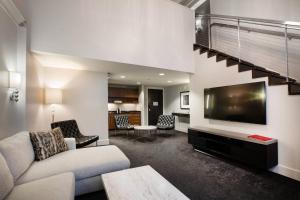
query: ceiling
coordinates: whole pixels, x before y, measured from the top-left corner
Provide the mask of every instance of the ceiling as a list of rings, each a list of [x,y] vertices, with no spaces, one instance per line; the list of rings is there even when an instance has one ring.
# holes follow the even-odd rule
[[[162,87],[183,84],[189,83],[189,74],[187,73],[170,70],[149,67],[120,63],[84,58],[69,56],[61,55],[57,54],[39,53],[35,52],[33,55],[39,62],[43,67],[62,68],[67,69],[71,69],[93,71],[97,72],[110,73],[109,83],[119,84],[138,85],[160,86]]]

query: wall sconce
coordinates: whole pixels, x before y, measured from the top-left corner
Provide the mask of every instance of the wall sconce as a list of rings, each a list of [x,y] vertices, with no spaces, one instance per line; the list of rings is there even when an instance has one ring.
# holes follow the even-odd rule
[[[45,91],[45,104],[50,104],[52,107],[51,114],[52,122],[54,122],[55,118],[55,104],[62,104],[62,90],[58,89],[50,88],[46,88]]]
[[[16,72],[9,72],[8,75],[8,86],[11,91],[10,96],[10,101],[17,102],[19,101],[19,90],[21,86],[21,74]]]

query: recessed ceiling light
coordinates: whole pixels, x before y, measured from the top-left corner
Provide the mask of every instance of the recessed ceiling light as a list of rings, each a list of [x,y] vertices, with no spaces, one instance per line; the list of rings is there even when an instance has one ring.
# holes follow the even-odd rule
[[[169,81],[171,80],[167,81],[168,83],[172,83],[174,81]]]
[[[121,75],[120,78],[125,79],[126,77],[127,76]]]
[[[164,73],[159,73],[159,76],[164,76],[166,74]]]

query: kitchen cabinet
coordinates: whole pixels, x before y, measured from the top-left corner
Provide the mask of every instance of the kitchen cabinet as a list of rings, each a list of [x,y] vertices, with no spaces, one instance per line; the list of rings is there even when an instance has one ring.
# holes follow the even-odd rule
[[[123,103],[138,103],[139,93],[139,88],[135,86],[123,86],[109,85],[108,92],[108,102],[110,103],[114,103],[115,101],[119,101]]]

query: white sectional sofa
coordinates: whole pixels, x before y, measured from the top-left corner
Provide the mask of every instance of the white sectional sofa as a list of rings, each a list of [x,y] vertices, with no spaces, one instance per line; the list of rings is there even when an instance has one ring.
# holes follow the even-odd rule
[[[22,132],[0,141],[0,200],[6,199],[9,200],[33,200],[37,199],[50,200],[65,200],[74,199],[74,196],[97,191],[103,189],[101,178],[101,174],[126,169],[130,167],[130,162],[121,150],[114,145],[76,149],[75,139],[71,138],[66,138],[69,150],[51,157],[42,161],[34,161],[34,153],[28,132]]]

